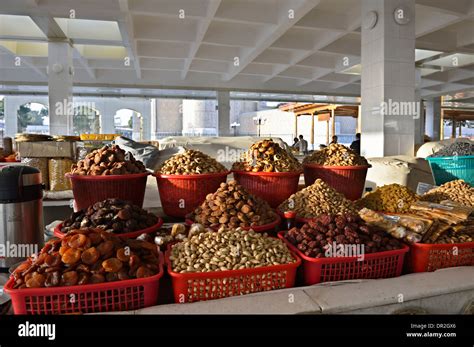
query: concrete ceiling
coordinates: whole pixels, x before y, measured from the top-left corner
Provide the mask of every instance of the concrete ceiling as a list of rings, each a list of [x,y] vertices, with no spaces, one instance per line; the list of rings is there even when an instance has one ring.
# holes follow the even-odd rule
[[[135,88],[220,88],[239,90],[357,96],[360,92],[360,42],[361,0],[119,0],[1,0],[0,5],[0,84],[43,84],[47,82],[47,40],[68,40],[73,44],[75,73],[74,82],[76,86]],[[421,95],[426,98],[441,95],[455,96],[459,92],[474,91],[474,0],[416,0],[416,35],[417,61],[422,76],[420,85]],[[457,64],[449,64],[455,57]]]

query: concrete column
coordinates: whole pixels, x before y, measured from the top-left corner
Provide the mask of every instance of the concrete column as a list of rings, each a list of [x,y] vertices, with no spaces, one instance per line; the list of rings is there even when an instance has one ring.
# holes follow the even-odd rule
[[[18,110],[20,103],[16,99],[18,98],[15,96],[5,96],[4,101],[4,113],[5,129],[4,136],[14,137],[18,130]]]
[[[230,119],[230,93],[227,91],[217,91],[218,117],[218,128],[217,130],[218,136],[231,136]]]
[[[414,121],[417,106],[415,102],[415,67],[414,63],[415,47],[415,0],[386,0],[382,1],[362,0],[362,35],[361,62],[363,67],[361,85],[362,113],[361,111],[362,154],[369,157],[379,157],[402,154],[407,155],[414,155],[415,130]],[[403,20],[409,19],[408,23],[401,25],[395,21],[395,15]],[[369,29],[371,20],[372,25],[377,15],[376,25]],[[394,11],[402,5],[403,11]]]
[[[416,90],[415,95],[415,100],[419,107],[420,113],[419,111],[418,116],[415,116],[415,145],[419,145],[423,144],[424,140],[425,129],[424,122],[424,114],[423,109],[424,111],[423,101],[421,98],[419,90]]]
[[[72,130],[72,102],[73,72],[73,61],[72,48],[68,42],[48,42],[48,85],[49,105],[50,127],[50,134],[55,135],[70,134]]]
[[[425,123],[426,129],[426,134],[431,137],[432,141],[439,141],[441,138],[440,129],[441,131],[441,96],[433,99],[425,101],[426,109],[426,119]]]
[[[294,114],[294,137],[298,137],[298,115],[296,114]]]

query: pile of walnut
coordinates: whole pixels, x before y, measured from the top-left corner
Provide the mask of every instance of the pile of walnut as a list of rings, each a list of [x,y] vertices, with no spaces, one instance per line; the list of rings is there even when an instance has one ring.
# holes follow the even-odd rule
[[[221,173],[229,171],[224,166],[211,157],[204,153],[197,150],[186,149],[185,152],[174,155],[163,163],[157,172],[166,175],[193,175],[198,174]]]
[[[372,253],[398,249],[402,247],[399,241],[381,230],[376,230],[365,223],[358,215],[346,214],[342,215],[322,215],[315,219],[311,220],[300,228],[293,228],[285,233],[285,238],[308,257],[318,258],[340,256],[358,256],[355,251],[360,244],[359,251],[366,253]],[[338,246],[343,245],[356,246],[351,248]],[[353,254],[344,254],[346,250]]]
[[[343,195],[328,185],[322,179],[317,179],[313,184],[293,194],[278,207],[281,212],[294,211],[298,217],[307,218],[317,217],[322,214],[339,214],[351,212],[355,212],[354,204]]]
[[[329,146],[321,150],[315,152],[303,160],[303,164],[314,164],[326,166],[367,166],[368,163],[365,157],[359,155],[355,152],[349,148],[341,144],[330,144]]]
[[[270,139],[265,139],[265,140],[254,143],[247,152],[243,154],[240,161],[234,163],[232,169],[237,171],[258,172],[286,172],[299,171],[303,168],[296,158],[291,154]]]
[[[221,183],[220,188],[214,193],[208,194],[205,201],[188,217],[194,221],[205,226],[216,227],[224,225],[233,228],[241,227],[245,228],[273,223],[277,217],[270,207],[267,202],[249,193],[235,181],[231,181],[228,183]]]
[[[281,240],[269,237],[265,234],[257,233],[251,230],[249,231],[237,229],[233,230],[222,228],[217,231],[209,231],[195,235],[184,241],[173,246],[170,258],[173,271],[181,273],[205,272],[237,270],[292,263],[296,261],[287,247]]]
[[[450,200],[461,204],[467,206],[474,207],[474,188],[469,184],[463,180],[456,180],[445,183],[436,188],[430,190],[421,197],[421,200],[439,203],[445,200]]]
[[[142,162],[137,160],[129,153],[127,153],[117,145],[113,145],[109,146],[105,146],[99,149],[97,149],[86,155],[84,159],[73,165],[71,169],[71,174],[78,175],[90,175],[94,176],[101,175],[121,175],[130,174],[145,173],[146,169]]]
[[[360,208],[366,207],[372,210],[393,213],[407,213],[414,202],[418,201],[419,197],[407,187],[394,183],[377,188],[374,192],[369,192],[361,199],[356,202],[356,206]]]
[[[106,231],[118,234],[123,233],[127,233],[148,228],[158,223],[158,217],[148,212],[137,205],[133,205],[129,202],[117,199],[109,199],[96,203],[85,210],[75,212],[66,220],[62,224],[61,232],[66,233],[72,230],[87,227],[101,228]]]
[[[31,257],[16,268],[12,275],[15,281],[14,288],[35,288],[82,285],[149,277],[155,275],[159,272],[159,253],[156,245],[143,241],[128,239],[122,239],[100,229],[85,228],[71,232],[62,239],[54,239],[48,242],[36,257]]]

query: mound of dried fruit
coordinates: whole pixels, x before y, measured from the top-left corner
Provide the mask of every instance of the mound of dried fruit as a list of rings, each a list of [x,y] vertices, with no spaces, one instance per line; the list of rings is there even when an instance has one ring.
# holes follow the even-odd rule
[[[16,268],[12,275],[15,281],[14,288],[36,288],[93,284],[153,276],[159,272],[159,254],[156,245],[143,241],[130,239],[124,240],[100,229],[86,228],[72,231],[62,239],[53,239],[46,244],[37,256],[31,257]]]
[[[355,152],[349,148],[341,144],[330,144],[329,146],[321,150],[315,152],[303,160],[303,164],[314,164],[326,166],[364,166],[369,165],[365,157],[359,155]]]
[[[78,175],[121,175],[130,174],[145,173],[146,169],[142,162],[135,159],[131,153],[127,153],[117,145],[113,145],[109,146],[105,146],[90,153],[82,160],[81,160],[76,164],[72,165],[71,174]]]
[[[291,211],[295,211],[298,217],[309,218],[317,217],[322,214],[339,214],[351,212],[355,213],[355,208],[351,200],[346,199],[344,195],[338,192],[320,179],[317,179],[312,185],[305,188],[292,195],[277,208],[282,212]]]
[[[108,232],[119,234],[122,233],[127,233],[148,228],[158,223],[158,217],[150,213],[138,206],[133,205],[129,202],[117,199],[109,199],[96,203],[87,209],[72,213],[70,217],[62,223],[61,232],[66,233],[72,230],[86,227],[101,228]]]
[[[398,249],[402,247],[400,242],[383,231],[375,229],[369,226],[357,215],[347,214],[341,215],[322,215],[317,218],[310,221],[300,228],[293,228],[284,233],[285,238],[308,257],[318,258],[340,256],[355,256],[356,252],[352,249],[348,247],[339,247],[339,245],[346,245],[359,246],[360,251],[364,253],[372,253]],[[353,254],[340,254],[346,250]]]
[[[223,225],[232,228],[242,227],[246,228],[268,224],[273,222],[277,217],[270,207],[267,202],[249,193],[235,181],[231,181],[227,183],[221,183],[220,188],[214,193],[206,195],[206,200],[188,217],[192,220],[205,226],[215,227]]]
[[[303,168],[295,157],[284,149],[277,143],[270,139],[266,139],[261,141],[254,143],[247,152],[242,155],[241,160],[234,163],[232,169],[237,171],[258,172],[284,172],[299,171]]]
[[[173,271],[181,273],[205,272],[237,270],[292,263],[296,261],[286,246],[281,240],[269,237],[265,234],[257,233],[253,231],[239,230],[230,230],[222,228],[217,231],[209,231],[195,235],[184,241],[173,246],[170,258]]]
[[[157,172],[166,175],[185,175],[204,174],[225,172],[228,171],[224,166],[215,160],[215,159],[200,151],[188,149],[185,152],[174,155],[163,163]]]
[[[408,188],[399,184],[389,184],[378,188],[374,191],[368,193],[362,198],[355,203],[358,208],[366,208],[377,211],[382,211],[392,213],[405,213],[409,211],[411,204],[419,200],[418,196]]]
[[[474,187],[467,183],[463,180],[456,180],[445,183],[436,188],[430,190],[424,194],[421,198],[421,200],[439,203],[445,200],[450,200],[461,204],[465,206],[469,206],[474,207]]]

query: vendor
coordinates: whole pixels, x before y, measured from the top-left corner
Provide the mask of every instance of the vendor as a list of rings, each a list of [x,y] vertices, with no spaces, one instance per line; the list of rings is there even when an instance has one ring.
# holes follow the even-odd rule
[[[305,139],[304,141],[303,135],[299,135],[299,139],[298,143],[299,147],[299,152],[306,155],[308,152],[308,143]]]
[[[293,148],[298,149],[299,147],[299,140],[296,136],[294,139],[294,143],[290,146]]]
[[[333,137],[332,135],[332,141],[328,144],[337,144],[338,142],[338,138],[335,134]]]
[[[358,154],[360,155],[360,141],[361,135],[362,134],[358,133],[355,135],[356,139],[351,143],[350,148]]]

